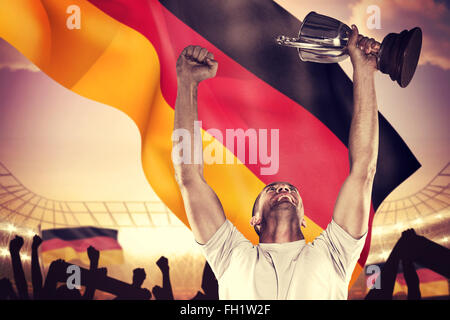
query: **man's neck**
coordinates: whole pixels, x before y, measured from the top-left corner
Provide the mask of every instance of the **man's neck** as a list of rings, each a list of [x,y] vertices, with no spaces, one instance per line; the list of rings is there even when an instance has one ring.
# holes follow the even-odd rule
[[[276,218],[276,214],[271,216],[267,217],[262,230],[259,243],[283,243],[296,241],[305,239],[301,231],[299,223],[297,218],[292,218],[288,217],[284,218]]]

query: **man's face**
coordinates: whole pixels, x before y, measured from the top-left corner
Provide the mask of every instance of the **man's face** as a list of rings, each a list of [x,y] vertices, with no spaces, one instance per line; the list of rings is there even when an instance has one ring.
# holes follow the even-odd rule
[[[266,186],[259,195],[256,201],[251,224],[258,227],[266,216],[275,212],[288,215],[296,214],[300,223],[304,225],[303,219],[304,217],[303,203],[297,188],[291,184],[286,182],[275,182]]]
[[[263,207],[274,209],[285,203],[295,208],[301,205],[301,200],[300,196],[296,187],[288,183],[281,182],[278,182],[267,185],[263,190],[260,195],[260,201]],[[283,206],[286,207],[286,205]]]

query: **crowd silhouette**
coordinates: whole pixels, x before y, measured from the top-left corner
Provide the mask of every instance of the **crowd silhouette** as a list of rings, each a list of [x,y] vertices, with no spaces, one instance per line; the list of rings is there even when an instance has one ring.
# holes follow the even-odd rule
[[[365,298],[367,300],[389,300],[393,299],[393,293],[396,279],[400,263],[402,264],[403,272],[408,291],[407,300],[421,300],[420,283],[419,278],[413,263],[415,262],[447,278],[450,278],[450,249],[442,246],[422,236],[417,235],[414,229],[408,229],[402,233],[402,235],[395,245],[383,267],[380,274],[380,284],[379,288],[373,287],[368,293]]]
[[[78,288],[67,287],[67,268],[71,265],[60,259],[53,261],[50,265],[44,282],[37,252],[43,240],[36,234],[32,240],[31,271],[32,297],[30,294],[21,260],[20,251],[24,243],[23,237],[16,236],[9,242],[9,248],[16,291],[11,281],[7,278],[0,279],[0,300],[28,300],[32,298],[36,300],[93,300],[96,290],[108,292],[115,295],[115,300],[148,300],[153,296],[155,300],[174,300],[168,259],[162,256],[156,263],[162,274],[162,286],[154,286],[151,291],[142,287],[147,275],[143,268],[134,268],[131,284],[109,277],[106,268],[98,268],[100,252],[91,246],[86,249],[90,263],[89,269],[80,268],[81,272],[81,285],[86,286],[83,295]],[[393,300],[393,292],[398,270],[401,263],[408,290],[407,299],[412,300],[421,300],[420,281],[413,263],[418,263],[450,279],[450,250],[422,236],[417,235],[413,229],[407,229],[402,235],[395,245],[383,267],[379,276],[380,286],[371,288],[365,298],[367,300]],[[203,272],[201,288],[191,300],[218,300],[218,283],[210,266],[206,263]]]
[[[170,279],[168,259],[163,256],[159,258],[156,264],[161,271],[163,280],[162,286],[154,286],[151,291],[142,287],[147,275],[143,268],[134,268],[131,284],[109,277],[106,268],[98,268],[100,252],[91,246],[86,249],[90,263],[89,269],[79,268],[81,272],[81,285],[86,286],[83,295],[78,288],[68,287],[67,282],[68,275],[67,271],[70,264],[60,259],[53,261],[50,265],[44,282],[43,278],[38,253],[42,240],[39,236],[35,235],[32,242],[31,267],[31,273],[32,295],[30,295],[20,255],[20,251],[24,243],[23,237],[16,236],[8,243],[15,286],[15,290],[11,281],[7,278],[0,279],[0,300],[27,300],[31,299],[38,300],[93,300],[96,290],[104,291],[115,295],[115,300],[148,300],[152,298],[152,292],[155,300],[175,300]],[[206,262],[202,283],[203,294],[200,290],[193,299],[218,299],[218,289],[217,280]]]

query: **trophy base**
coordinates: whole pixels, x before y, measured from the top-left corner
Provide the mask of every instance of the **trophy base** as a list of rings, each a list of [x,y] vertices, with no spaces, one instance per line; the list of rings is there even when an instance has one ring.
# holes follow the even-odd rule
[[[416,27],[408,31],[406,29],[400,33],[391,33],[386,36],[382,42],[377,62],[379,70],[383,73],[387,74],[403,88],[409,84],[414,74],[418,64],[422,45],[422,32],[420,28]]]

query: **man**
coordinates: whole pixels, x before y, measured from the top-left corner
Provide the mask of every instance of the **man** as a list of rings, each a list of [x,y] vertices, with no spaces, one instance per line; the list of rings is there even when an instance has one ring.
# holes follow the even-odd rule
[[[349,281],[353,270],[362,250],[367,232],[373,180],[377,161],[378,143],[378,116],[374,84],[376,65],[375,57],[370,54],[376,42],[358,35],[357,27],[352,26],[353,31],[349,40],[349,52],[354,70],[354,108],[350,131],[349,146],[350,172],[341,189],[334,210],[332,220],[322,234],[311,243],[306,244],[300,226],[306,227],[302,200],[297,188],[286,182],[275,182],[265,187],[255,201],[251,222],[260,238],[260,242],[256,247],[242,235],[225,216],[222,206],[217,196],[204,179],[202,164],[174,163],[175,173],[183,198],[188,219],[196,241],[201,245],[219,283],[219,298],[224,299],[346,299]],[[203,80],[214,77],[218,68],[218,63],[210,52],[198,46],[189,46],[183,50],[177,62],[178,90],[176,103],[174,128],[188,130],[192,137],[200,137],[200,133],[194,134],[194,122],[197,118],[197,86]],[[191,143],[191,156],[202,151],[193,149],[195,144]]]

